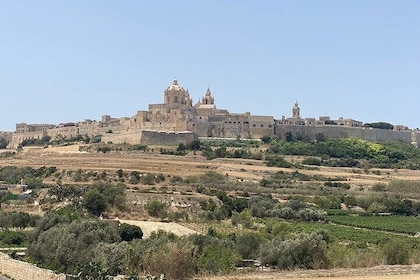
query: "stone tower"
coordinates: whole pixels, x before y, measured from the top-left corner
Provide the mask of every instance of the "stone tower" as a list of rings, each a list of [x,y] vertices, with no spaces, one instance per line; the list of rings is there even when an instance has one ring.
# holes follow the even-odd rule
[[[202,99],[202,104],[207,105],[214,105],[214,99],[211,95],[210,89],[208,88],[205,95]]]
[[[300,109],[298,105],[298,102],[296,101],[292,110],[292,118],[300,119]]]

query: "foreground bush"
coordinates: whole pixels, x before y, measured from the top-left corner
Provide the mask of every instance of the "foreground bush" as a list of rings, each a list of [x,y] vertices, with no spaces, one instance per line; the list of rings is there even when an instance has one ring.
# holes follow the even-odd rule
[[[283,240],[278,237],[262,245],[260,251],[260,260],[263,265],[268,265],[278,267],[282,269],[290,269],[297,268],[312,269],[325,267],[327,263],[327,248],[328,234],[323,230],[319,230],[309,234],[301,234],[294,239],[288,240]]]
[[[412,255],[412,251],[410,247],[407,243],[402,240],[396,239],[394,239],[387,242],[382,246],[382,250],[384,254],[387,264],[393,265],[396,264],[408,264],[411,256]]]
[[[35,234],[33,243],[28,248],[28,255],[36,262],[55,270],[75,273],[78,266],[89,263],[94,257],[93,253],[96,246],[100,243],[112,243],[118,241],[119,237],[115,234],[105,222],[94,220],[76,220],[71,223],[58,223],[44,231],[37,230]],[[55,221],[50,221],[47,223],[55,223]]]

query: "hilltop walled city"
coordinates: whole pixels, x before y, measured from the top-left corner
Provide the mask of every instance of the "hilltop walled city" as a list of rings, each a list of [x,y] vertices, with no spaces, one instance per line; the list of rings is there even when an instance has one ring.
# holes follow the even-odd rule
[[[181,143],[188,143],[197,138],[204,137],[244,139],[258,139],[264,136],[276,136],[281,139],[285,139],[286,135],[290,135],[296,139],[305,139],[314,140],[319,133],[326,137],[333,138],[353,137],[370,141],[391,141],[398,140],[418,146],[420,142],[419,131],[410,129],[402,125],[396,125],[390,130],[364,127],[362,122],[351,119],[341,118],[334,120],[329,117],[309,118],[302,118],[297,101],[292,109],[291,117],[284,116],[280,119],[276,119],[272,116],[260,116],[249,113],[231,113],[227,110],[217,108],[210,89],[207,90],[201,100],[193,105],[189,92],[179,85],[176,79],[164,91],[164,102],[160,104],[149,104],[148,111],[139,111],[132,117],[114,118],[108,115],[103,115],[100,121],[92,120],[64,123],[58,125],[50,124],[37,124],[17,123],[15,132],[0,132],[0,137],[4,137],[9,143],[9,148],[17,148],[23,140],[32,139],[41,139],[47,135],[52,139],[63,138],[70,139],[81,135],[91,137],[102,134],[101,141],[105,143],[154,144],[164,144],[171,145]]]

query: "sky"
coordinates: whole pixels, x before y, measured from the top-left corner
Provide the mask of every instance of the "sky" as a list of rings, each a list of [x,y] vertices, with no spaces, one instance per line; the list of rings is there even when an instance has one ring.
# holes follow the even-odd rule
[[[130,117],[140,110],[148,110],[148,104],[163,103],[163,91],[176,78],[181,86],[188,90],[195,104],[210,87],[217,107],[235,113],[250,112],[255,115],[268,115],[278,119],[291,116],[294,103],[298,100],[302,118],[325,116],[350,118],[364,122],[386,122],[416,128],[420,127],[419,111],[420,89],[420,1],[397,0],[307,1],[292,0],[254,1],[241,0],[113,1],[100,0],[80,1],[6,1],[0,0],[0,131],[14,131],[16,122],[56,124],[81,121],[87,119],[100,120],[102,115],[117,117]]]

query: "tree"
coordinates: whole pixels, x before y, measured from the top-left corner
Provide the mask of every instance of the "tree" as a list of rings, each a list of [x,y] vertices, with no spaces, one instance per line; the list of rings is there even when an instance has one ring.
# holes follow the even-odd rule
[[[119,228],[119,234],[120,236],[123,241],[130,241],[134,239],[141,239],[143,235],[143,233],[140,227],[133,225],[128,224],[126,223],[122,223]]]
[[[261,241],[257,235],[252,233],[248,233],[238,237],[236,241],[236,246],[237,250],[244,260],[245,259],[253,259],[257,257],[257,255]]]
[[[114,243],[120,239],[104,221],[80,219],[69,223],[61,223],[41,232],[28,248],[28,255],[38,263],[53,269],[73,273],[78,273],[78,267],[90,263],[95,258],[94,249],[98,246],[109,243]],[[41,231],[38,227],[36,230]]]
[[[271,137],[267,135],[264,135],[261,139],[263,143],[267,144],[271,142]]]
[[[230,272],[241,259],[240,255],[233,250],[226,242],[220,241],[215,244],[207,246],[204,248],[202,253],[199,257],[197,263],[198,267],[201,272],[206,273],[210,272],[216,274],[221,272],[226,273]]]
[[[159,217],[163,215],[165,211],[164,208],[164,204],[161,202],[157,200],[151,200],[153,201],[149,201],[146,205],[146,209],[150,215],[155,217]]]
[[[292,132],[286,132],[285,136],[285,140],[288,142],[290,142],[294,141],[294,138]]]
[[[394,127],[392,124],[384,122],[376,122],[374,123],[365,123],[364,126],[365,127],[377,128],[380,129],[393,130],[393,126]]]
[[[8,142],[4,137],[0,137],[0,149],[5,149],[7,147],[8,143]]]
[[[179,151],[185,151],[187,148],[185,144],[183,143],[179,143],[178,148],[177,146],[177,151],[181,152]]]
[[[301,234],[295,239],[282,240],[281,238],[277,237],[261,246],[260,253],[260,259],[262,264],[273,265],[284,269],[299,268],[313,269],[321,267],[326,264],[327,243],[329,239],[328,233],[323,229],[312,232],[311,234]]]
[[[198,140],[193,140],[192,142],[188,144],[188,149],[196,151],[200,149],[201,147],[201,142]]]
[[[412,251],[410,247],[405,241],[398,239],[394,239],[387,242],[382,246],[382,250],[385,256],[387,263],[388,264],[392,265],[397,264],[408,264],[410,258],[412,253]]]
[[[83,205],[89,213],[93,215],[98,216],[107,209],[106,199],[105,199],[104,195],[100,193],[96,190],[90,190],[83,195]]]
[[[133,184],[137,184],[138,183],[140,179],[140,175],[138,171],[133,171],[130,173],[129,182],[129,183]]]

